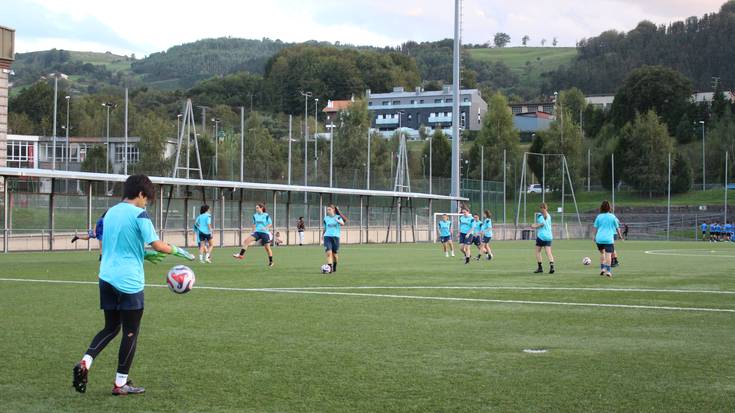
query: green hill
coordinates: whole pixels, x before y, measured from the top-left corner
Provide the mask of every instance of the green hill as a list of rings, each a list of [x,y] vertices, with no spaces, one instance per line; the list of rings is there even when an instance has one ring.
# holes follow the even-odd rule
[[[493,62],[501,62],[510,68],[512,72],[518,76],[522,88],[528,88],[539,89],[541,82],[541,74],[556,70],[562,65],[569,63],[577,56],[577,49],[572,47],[511,47],[509,48],[474,48],[468,50],[472,58],[480,61]]]

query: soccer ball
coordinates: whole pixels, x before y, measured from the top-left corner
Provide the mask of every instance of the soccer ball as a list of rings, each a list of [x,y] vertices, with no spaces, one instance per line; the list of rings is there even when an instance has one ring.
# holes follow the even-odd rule
[[[326,264],[325,264],[321,266],[321,271],[324,275],[325,274],[331,273],[331,269],[330,265]]]
[[[167,283],[170,290],[177,294],[184,294],[190,291],[194,286],[196,278],[194,272],[189,267],[182,265],[178,265],[170,269],[167,275]]]
[[[591,264],[592,262],[592,260],[588,257],[584,257],[582,261],[583,265],[587,266]]]

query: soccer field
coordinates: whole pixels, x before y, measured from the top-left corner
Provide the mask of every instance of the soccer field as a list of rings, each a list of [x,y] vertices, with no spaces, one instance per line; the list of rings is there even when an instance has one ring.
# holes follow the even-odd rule
[[[187,295],[176,296],[163,286],[166,270],[182,260],[170,258],[157,266],[147,264],[146,310],[130,378],[147,389],[145,396],[111,397],[119,337],[94,362],[86,395],[76,393],[71,386],[71,369],[102,324],[96,283],[97,253],[14,253],[0,256],[0,405],[4,412],[198,411],[213,412],[513,411],[672,411],[732,412],[735,404],[735,279],[732,275],[735,244],[632,242],[619,243],[621,263],[612,280],[598,276],[597,255],[591,241],[556,241],[557,274],[536,275],[532,242],[501,242],[494,244],[495,260],[463,264],[462,258],[445,258],[436,244],[343,246],[338,274],[322,275],[318,269],[325,259],[319,247],[275,247],[275,268],[269,269],[262,249],[251,249],[245,261],[231,259],[232,249],[216,250],[213,265],[190,264],[197,276],[197,287]],[[585,255],[595,263],[587,268],[580,263]]]

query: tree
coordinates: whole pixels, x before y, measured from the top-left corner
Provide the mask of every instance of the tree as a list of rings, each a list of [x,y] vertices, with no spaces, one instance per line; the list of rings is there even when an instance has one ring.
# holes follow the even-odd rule
[[[618,146],[620,154],[620,165],[624,165],[619,172],[623,181],[632,186],[635,190],[651,194],[661,194],[666,192],[667,188],[668,155],[674,152],[674,142],[668,133],[666,126],[652,109],[643,114],[638,114],[632,122],[625,125],[621,131]]]
[[[493,42],[497,48],[502,48],[506,46],[510,43],[511,39],[511,38],[507,33],[497,32],[494,37]]]
[[[136,128],[132,130],[134,134],[140,137],[138,148],[140,155],[139,161],[131,167],[134,173],[140,173],[155,176],[166,176],[170,173],[173,166],[172,162],[166,162],[165,155],[168,138],[175,134],[170,123],[149,113],[136,120]],[[192,158],[196,156],[193,152]],[[185,152],[181,153],[185,156]]]
[[[550,128],[537,134],[535,147],[531,149],[545,154],[564,154],[567,161],[567,166],[573,182],[575,186],[580,184],[583,170],[584,160],[583,162],[585,148],[579,126],[575,121],[570,112],[564,107],[563,114],[564,121],[562,123],[560,118],[551,123]],[[556,156],[546,157],[546,184],[552,189],[560,189],[562,182],[562,165],[560,157]],[[542,173],[541,161],[538,157],[529,163],[537,178],[541,179]],[[568,181],[564,180],[567,186]]]
[[[691,163],[681,152],[677,151],[672,160],[672,176],[671,189],[672,193],[685,193],[691,190],[693,174]]]
[[[635,120],[638,113],[645,113],[652,110],[664,120],[671,134],[675,132],[680,119],[687,109],[693,91],[691,82],[680,73],[672,69],[660,66],[645,66],[633,71],[616,94],[611,111],[611,120],[619,127]]]
[[[431,139],[431,146],[432,176],[439,177],[451,177],[451,143],[441,129],[436,129],[429,139]],[[422,155],[428,159],[429,155],[429,142],[427,141],[423,148]]]
[[[581,122],[581,117],[587,105],[585,96],[582,91],[575,87],[561,92],[559,99],[561,104],[565,111],[570,113],[573,120],[579,125]]]
[[[552,41],[553,48],[554,46],[555,48],[558,44],[558,40],[555,36]]]
[[[362,177],[366,176],[367,150],[368,133],[370,125],[368,108],[365,100],[360,99],[352,103],[348,108],[337,115],[334,132],[334,177],[352,178],[358,176]]]
[[[522,38],[522,45],[525,47],[530,40],[530,37],[528,35],[524,35]]]
[[[506,151],[507,166],[513,163],[520,158],[520,146],[519,131],[514,127],[513,116],[506,97],[498,92],[491,96],[488,102],[489,108],[484,118],[482,126],[477,138],[470,150],[469,156],[473,175],[479,176],[481,167],[480,156],[482,146],[484,154],[484,171],[486,179],[501,180],[503,175],[503,151]]]

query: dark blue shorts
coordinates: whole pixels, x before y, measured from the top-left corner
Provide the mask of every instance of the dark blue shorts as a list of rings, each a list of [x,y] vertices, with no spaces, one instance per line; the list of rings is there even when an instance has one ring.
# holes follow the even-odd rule
[[[474,236],[471,243],[477,246],[480,246],[481,244],[482,239],[481,236]]]
[[[459,243],[462,244],[471,245],[473,238],[473,237],[463,233],[460,233],[459,236]]]
[[[550,241],[541,240],[540,238],[537,238],[536,241],[536,246],[539,247],[549,247],[552,245],[552,241],[548,240]]]
[[[100,299],[100,308],[103,310],[140,310],[144,308],[144,292],[141,290],[140,292],[131,294],[123,293],[107,282],[100,279],[99,281]]]
[[[441,236],[440,239],[441,243],[445,243],[450,242],[451,238],[450,236]]]
[[[259,242],[262,246],[269,245],[271,242],[271,238],[270,234],[261,232],[255,232],[250,235],[254,238],[255,241]]]
[[[596,243],[597,247],[600,252],[605,251],[603,252],[610,253],[614,253],[615,251],[614,244],[604,244]]]
[[[484,236],[482,239],[482,243],[487,244],[489,244],[492,238],[493,237]]]
[[[199,232],[197,235],[199,242],[206,242],[211,241],[212,237],[212,234],[206,234]]]
[[[324,237],[324,243],[325,251],[331,251],[334,253],[338,253],[340,245],[340,241],[339,237],[325,236]]]

